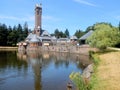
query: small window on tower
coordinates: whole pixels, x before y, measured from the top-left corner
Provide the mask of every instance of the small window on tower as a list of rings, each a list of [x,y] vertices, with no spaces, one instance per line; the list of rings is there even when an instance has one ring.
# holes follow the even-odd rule
[[[37,15],[39,15],[39,11],[37,11]]]

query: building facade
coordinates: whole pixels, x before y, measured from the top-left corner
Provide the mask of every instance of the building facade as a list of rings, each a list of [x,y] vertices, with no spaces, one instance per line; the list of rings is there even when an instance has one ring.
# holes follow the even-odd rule
[[[51,36],[47,30],[43,30],[42,27],[42,4],[36,4],[35,7],[34,11],[35,13],[35,24],[33,32],[28,34],[28,35],[24,41],[18,43],[18,46],[21,47],[25,47],[25,50],[27,48],[28,49],[32,47],[37,48],[39,46],[46,46],[53,45],[57,45],[58,42],[58,44],[61,43],[67,44],[66,43],[70,44],[70,40],[69,38],[61,38],[57,39],[55,36]],[[72,38],[71,40],[73,41],[77,39],[76,38]]]

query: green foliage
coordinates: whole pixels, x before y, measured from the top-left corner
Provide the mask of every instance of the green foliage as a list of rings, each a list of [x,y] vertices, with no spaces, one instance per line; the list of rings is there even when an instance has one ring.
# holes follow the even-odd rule
[[[4,24],[0,24],[0,43],[3,47],[4,46],[7,44],[6,40],[7,42],[8,31],[7,26]]]
[[[59,37],[59,30],[57,28],[54,32],[54,34],[58,39]]]
[[[84,79],[83,79],[82,75],[78,72],[76,73],[72,72],[69,77],[70,77],[70,78],[75,84],[79,90],[88,90],[87,87],[87,86]]]
[[[98,81],[97,75],[94,73],[93,75],[92,73],[91,79],[88,86],[88,90],[97,90],[94,88],[96,88],[99,82]]]
[[[86,33],[90,31],[90,30],[94,30],[94,26],[91,26],[87,27],[87,28],[85,32]]]
[[[95,52],[90,50],[89,53],[89,54],[90,59]]]
[[[82,76],[80,73],[76,72],[77,73],[73,72],[71,73],[69,77],[71,79],[78,89],[79,90],[97,90],[95,88],[99,85],[99,81],[96,74],[98,65],[99,65],[100,60],[98,54],[94,52],[90,51],[89,53],[91,54],[91,57],[93,61],[94,65],[93,64],[94,74],[93,72],[90,78],[90,80],[91,81],[87,82],[86,81]]]
[[[92,54],[91,57],[92,55],[92,59],[95,66],[98,66],[100,61],[99,56],[98,58],[98,54]]]
[[[66,34],[61,31],[59,33],[59,37],[61,38],[65,38],[66,36]]]
[[[28,34],[28,26],[27,22],[25,22],[23,28],[23,38],[26,38]]]
[[[58,30],[57,28],[52,35],[54,35],[58,38],[64,38],[69,37],[69,32],[67,28],[63,34],[63,32]]]
[[[4,24],[0,24],[0,46],[16,46],[16,43],[23,40],[27,37],[28,33],[28,28],[27,23],[25,23],[24,28],[20,25],[22,24],[18,24],[17,28],[15,25],[13,28],[10,26],[8,27]]]
[[[103,23],[99,23],[101,24],[96,24],[94,27],[95,31],[94,32],[87,40],[87,41],[91,46],[96,47],[102,49],[106,49],[106,47],[113,46],[114,46],[119,43],[120,43],[120,31],[116,28],[112,26],[109,24]]]
[[[120,32],[120,23],[119,21],[119,25],[118,28]]]
[[[68,38],[69,36],[69,32],[67,28],[65,31],[65,34]]]
[[[76,30],[75,34],[74,35],[78,38],[80,38],[83,34],[84,36],[84,32],[80,30]]]
[[[100,59],[97,53],[93,52],[91,52],[91,57],[94,64],[93,69],[94,69],[94,73],[92,75],[88,86],[88,90],[96,90],[96,88],[99,84],[100,83],[96,73],[97,73],[97,68],[100,62]]]

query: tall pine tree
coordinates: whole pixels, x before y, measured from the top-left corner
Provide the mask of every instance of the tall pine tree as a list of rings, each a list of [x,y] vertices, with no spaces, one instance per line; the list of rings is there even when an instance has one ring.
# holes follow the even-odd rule
[[[69,32],[67,28],[65,31],[66,38],[67,37],[69,37]]]
[[[27,22],[25,22],[23,28],[23,38],[25,39],[27,37],[28,33],[28,26]]]

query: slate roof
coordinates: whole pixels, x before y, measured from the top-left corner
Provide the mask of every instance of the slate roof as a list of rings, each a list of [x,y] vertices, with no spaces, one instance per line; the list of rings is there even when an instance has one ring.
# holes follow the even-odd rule
[[[35,33],[34,35],[33,33],[31,40],[28,42],[40,42],[40,40]]]
[[[75,36],[71,36],[70,39],[79,39]]]
[[[52,40],[56,40],[58,39],[54,36],[52,36],[51,38]]]
[[[45,30],[41,30],[41,36],[50,36],[50,34]]]
[[[33,36],[33,34],[31,33],[26,37],[28,38],[25,38],[30,40]]]
[[[85,40],[90,36],[92,35],[93,31],[91,29],[90,31],[81,37],[80,40]]]
[[[60,38],[56,41],[59,42],[69,42],[69,38]]]
[[[26,41],[26,42],[33,43],[31,42],[35,43],[33,42],[39,42],[47,40],[47,41],[56,40],[57,40],[55,36],[51,37],[49,33],[45,30],[41,30],[41,35],[39,36],[35,34],[31,33],[27,36]]]
[[[39,38],[43,39],[51,39],[51,37],[45,36]]]

